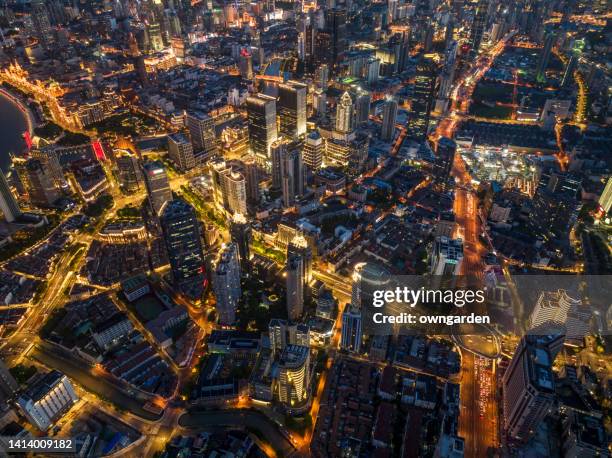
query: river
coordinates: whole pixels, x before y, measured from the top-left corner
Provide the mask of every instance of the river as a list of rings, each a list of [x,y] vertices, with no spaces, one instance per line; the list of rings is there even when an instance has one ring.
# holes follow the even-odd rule
[[[22,135],[27,129],[27,121],[23,112],[10,100],[0,93],[0,170],[6,172],[10,164],[10,160],[9,153],[13,153],[20,154],[25,148],[25,142]]]

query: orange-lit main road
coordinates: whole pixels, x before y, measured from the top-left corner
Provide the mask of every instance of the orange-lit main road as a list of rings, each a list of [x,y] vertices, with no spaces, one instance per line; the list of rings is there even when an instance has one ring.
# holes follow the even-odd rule
[[[497,447],[498,411],[495,399],[495,362],[479,357],[468,351],[463,351],[461,360],[460,387],[461,407],[459,421],[459,435],[465,439],[465,457],[487,457],[488,450]],[[488,251],[480,236],[482,230],[478,207],[478,199],[470,189],[471,179],[461,155],[457,153],[454,160],[452,174],[456,181],[454,204],[454,212],[457,225],[455,236],[464,239],[464,255],[461,274],[474,278],[481,279],[484,271],[483,257]],[[451,112],[446,118],[439,121],[434,140],[442,136],[453,138],[458,123],[468,111],[471,95],[478,80],[484,75],[496,58],[505,48],[507,37],[482,55],[472,69],[457,81],[452,93],[453,104]]]
[[[346,288],[350,282],[334,274],[326,273],[318,270],[313,272],[314,276],[318,279],[324,282],[327,286],[331,288],[335,296],[339,301],[339,307],[338,312],[334,326],[333,334],[330,341],[330,349],[325,364],[324,368],[319,379],[310,410],[310,415],[312,420],[312,424],[307,430],[304,435],[296,440],[298,446],[303,454],[308,455],[309,449],[313,434],[315,429],[321,402],[329,371],[332,367],[340,339],[342,323],[342,315],[346,301],[341,299],[346,299],[350,300],[350,289]]]

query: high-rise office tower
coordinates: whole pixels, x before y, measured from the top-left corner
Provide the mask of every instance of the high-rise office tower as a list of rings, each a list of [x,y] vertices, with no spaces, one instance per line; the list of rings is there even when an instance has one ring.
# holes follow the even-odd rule
[[[4,174],[0,169],[0,210],[3,214],[4,218],[7,222],[14,222],[21,214],[19,206],[12,192]]]
[[[47,173],[49,174],[54,183],[55,187],[59,189],[66,184],[65,178],[63,172],[59,159],[57,151],[55,148],[46,148],[44,149],[32,149],[30,152],[30,157],[36,159],[40,160]]]
[[[299,319],[303,315],[304,303],[304,260],[299,254],[293,253],[288,253],[286,265],[286,276],[287,312],[289,319],[294,321]]]
[[[307,17],[302,13],[296,14],[296,20],[297,42],[297,55],[298,59],[302,62],[306,60],[306,52],[307,32]]]
[[[249,137],[250,145],[252,151],[261,165],[269,169],[270,155],[270,149],[273,143],[277,138],[276,109],[276,99],[262,94],[258,94],[247,98],[247,106]]]
[[[581,187],[581,180],[572,174],[550,173],[545,171],[541,173],[540,181],[532,200],[531,216],[529,223],[541,236],[547,239],[557,239],[569,243],[567,236],[567,228],[573,226],[577,219],[580,205],[577,195]]]
[[[293,254],[298,255],[302,258],[302,275],[304,282],[304,287],[306,290],[312,279],[312,251],[306,239],[302,234],[298,234],[289,241],[287,250],[288,256]]]
[[[473,55],[477,54],[481,44],[487,21],[487,14],[489,6],[488,0],[478,0],[470,33],[470,39],[471,51]]]
[[[164,207],[160,219],[163,234],[174,285],[179,291],[192,299],[199,299],[202,295],[205,282],[204,265],[204,254],[202,250],[202,242],[200,236],[200,226],[194,208],[182,199],[170,200]]]
[[[362,314],[360,310],[348,304],[342,316],[342,331],[340,345],[341,348],[352,352],[359,353],[361,348],[362,338]]]
[[[542,420],[552,411],[555,398],[555,389],[554,376],[552,370],[553,358],[550,351],[551,337],[526,335],[521,340],[503,377],[504,428],[509,438],[516,441],[525,442],[531,438]]]
[[[281,354],[279,361],[278,399],[287,408],[291,408],[303,405],[307,402],[309,396],[310,380],[310,350],[308,346],[294,345],[288,345]]]
[[[290,138],[301,135],[306,133],[306,106],[307,86],[296,82],[280,83],[278,89],[279,93],[278,108],[278,112],[280,119],[280,132]]]
[[[315,171],[321,168],[325,149],[325,145],[321,136],[316,130],[309,133],[306,137],[303,149],[303,162],[310,170]]]
[[[352,275],[351,296],[351,303],[354,308],[363,309],[372,306],[374,292],[377,290],[384,290],[389,284],[391,274],[382,266],[378,264],[370,262],[367,263],[363,262],[357,264]]]
[[[304,324],[291,324],[291,323],[281,319],[272,319],[269,324],[270,347],[272,350],[273,354],[281,354],[288,345],[298,345],[308,347],[310,344],[310,331],[308,326]]]
[[[598,200],[598,202],[604,213],[607,214],[612,207],[612,177],[608,177],[607,182],[601,195]]]
[[[374,84],[378,82],[380,75],[380,63],[381,65],[380,59],[374,58],[370,58],[367,63],[367,80],[368,84]]]
[[[278,319],[272,319],[269,324],[269,330],[270,346],[273,355],[280,353],[286,348],[287,342],[287,330],[288,324],[286,320]]]
[[[239,172],[231,170],[233,171],[231,173],[224,176],[225,184],[225,192],[227,193],[228,209],[232,214],[238,213],[245,215],[247,214],[247,206],[246,183],[244,176]]]
[[[326,165],[345,167],[349,167],[351,175],[354,173],[359,174],[361,168],[367,157],[367,153],[369,144],[369,137],[366,135],[358,136],[355,140],[345,141],[347,140],[328,139],[326,142],[325,161]]]
[[[114,153],[116,163],[120,182],[123,188],[129,192],[137,191],[140,187],[143,180],[142,172],[139,165],[137,156],[129,151],[127,150],[115,150]]]
[[[332,8],[325,11],[324,28],[321,30],[317,30],[315,40],[315,51],[314,60],[317,65],[327,64],[330,69],[335,69],[340,60],[340,56],[345,52],[347,44],[346,35],[346,11],[339,9]]]
[[[355,103],[355,122],[358,126],[368,121],[370,112],[371,94],[366,91],[359,91],[356,98]]]
[[[545,73],[549,63],[552,50],[554,44],[556,39],[556,35],[552,32],[548,32],[545,37],[544,41],[544,45],[540,53],[539,58],[536,69],[536,79],[540,82],[546,81],[546,75]]]
[[[240,52],[238,59],[238,65],[240,74],[243,78],[248,79],[253,79],[253,58],[252,53],[248,50],[243,48]]]
[[[321,30],[316,30],[314,38],[314,48],[313,59],[314,65],[319,67],[325,65],[328,70],[333,67],[332,55],[331,51],[332,47],[332,33],[327,29],[323,29]]]
[[[246,275],[249,271],[250,249],[250,244],[252,236],[251,226],[246,219],[245,216],[237,213],[233,215],[233,217],[230,223],[230,235],[232,243],[236,246],[238,259],[242,269],[242,270]]]
[[[196,158],[207,159],[215,155],[217,151],[215,135],[215,127],[213,118],[206,114],[201,112],[193,111],[195,112],[187,112],[186,118],[186,122]],[[202,162],[199,159],[195,162]]]
[[[154,20],[146,25],[146,32],[148,36],[150,49],[154,51],[161,51],[164,47],[161,26],[157,20]]]
[[[177,165],[178,169],[184,172],[188,171],[194,168],[196,164],[192,145],[185,135],[181,133],[176,133],[168,135],[168,150],[170,159]]]
[[[574,50],[571,55],[570,59],[567,64],[561,84],[561,87],[566,87],[570,85],[573,80],[573,76],[577,66],[580,54],[580,51]]]
[[[219,323],[225,325],[230,325],[234,323],[236,319],[236,312],[241,295],[240,272],[240,267],[237,246],[233,243],[224,247],[220,253],[217,259],[212,281],[216,302],[216,308],[219,318]]]
[[[451,45],[447,50],[445,66],[440,75],[440,81],[435,108],[435,111],[439,113],[444,113],[449,107],[450,98],[456,69],[456,60],[457,42],[453,41]]]
[[[166,172],[162,164],[158,161],[145,163],[143,167],[144,171],[145,184],[150,205],[156,216],[159,215],[161,210],[166,203],[172,200],[172,193]]]
[[[30,12],[35,34],[43,47],[48,48],[54,41],[53,33],[50,22],[48,11],[43,0],[34,0],[31,4],[32,11]]]
[[[335,127],[338,132],[344,133],[348,133],[352,131],[353,127],[353,102],[351,97],[348,92],[344,92],[339,101],[336,107],[336,114]]]
[[[224,210],[229,208],[228,193],[227,195],[225,176],[231,173],[231,168],[223,159],[212,162],[210,170],[213,193],[213,201],[220,210]]]
[[[463,241],[460,239],[452,239],[442,236],[440,236],[435,239],[432,252],[430,267],[431,274],[435,276],[455,276],[460,274],[463,258]]]
[[[398,105],[396,101],[391,98],[387,98],[384,104],[383,109],[383,116],[380,137],[383,141],[388,141],[392,140],[394,136],[397,113],[398,109]]]
[[[246,182],[247,203],[251,204],[257,204],[260,200],[260,189],[259,185],[261,180],[261,170],[254,155],[243,157],[242,162],[244,165],[244,175]]]
[[[238,213],[243,215],[247,215],[247,200],[246,181],[243,175],[233,169],[223,161],[217,161],[211,165],[211,174],[213,189],[213,199],[218,208],[233,214]]]
[[[435,69],[435,64],[431,59],[424,58],[417,66],[414,87],[413,97],[411,103],[411,111],[408,123],[408,135],[416,140],[420,142],[425,139],[428,131],[430,117],[434,96],[437,75]]]
[[[286,138],[282,137],[274,142],[271,147],[271,167],[272,183],[272,187],[276,189],[281,189],[282,185],[281,178],[281,163],[282,159],[286,153],[288,146],[290,143]]]
[[[29,159],[26,163],[26,167],[28,179],[28,193],[30,202],[35,205],[45,207],[49,207],[61,197],[59,191],[56,187],[48,167],[45,167],[45,163],[38,159]]]
[[[316,116],[323,117],[327,112],[327,97],[325,92],[321,89],[315,89],[313,96],[313,108],[315,112]]]
[[[442,192],[447,192],[452,184],[451,182],[452,178],[450,175],[455,155],[457,146],[454,140],[446,137],[442,137],[438,140],[436,152],[436,157],[433,168],[434,181]]]
[[[560,289],[556,291],[542,291],[531,314],[529,324],[530,328],[529,332],[533,334],[548,334],[548,329],[563,329],[564,341],[573,345],[579,345],[584,341],[584,337],[589,333],[590,328],[589,324],[592,316],[592,310],[587,306],[583,306],[582,301],[578,298],[573,298],[566,290]]]
[[[298,198],[304,195],[304,189],[305,171],[303,165],[301,150],[295,148],[285,150],[280,159],[281,186],[284,206],[289,207],[293,206]]]
[[[331,34],[331,63],[335,64],[339,63],[340,57],[345,51],[347,46],[346,33],[346,11],[334,8],[326,11],[325,14],[325,27]]]
[[[329,81],[330,73],[328,64],[322,64],[318,66],[315,72],[315,81],[318,88],[323,90],[327,89]]]

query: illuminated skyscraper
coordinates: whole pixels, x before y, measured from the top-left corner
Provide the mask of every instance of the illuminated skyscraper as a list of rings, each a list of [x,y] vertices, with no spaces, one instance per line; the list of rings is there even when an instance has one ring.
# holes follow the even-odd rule
[[[181,133],[175,133],[168,136],[168,154],[170,158],[183,173],[194,168],[196,164],[192,145],[185,135]]]
[[[570,59],[567,64],[565,70],[563,78],[561,84],[562,87],[566,87],[572,83],[573,79],[573,75],[579,60],[580,51],[574,50],[571,55]]]
[[[301,135],[306,133],[306,104],[307,86],[296,82],[279,84],[279,91],[278,112],[280,119],[280,132],[290,138]]]
[[[213,163],[211,167],[211,174],[213,189],[213,198],[215,203],[221,210],[230,212],[232,214],[238,213],[243,215],[247,215],[247,198],[246,181],[243,175],[239,172],[234,170],[224,161],[219,160]]]
[[[200,158],[205,159],[209,158],[214,155],[217,151],[214,120],[206,114],[199,112],[188,112],[186,118],[186,122],[197,163],[201,162]]]
[[[232,243],[224,247],[217,259],[212,281],[216,302],[216,309],[219,316],[219,323],[225,325],[230,325],[234,323],[236,318],[236,312],[241,295],[240,272],[240,267],[238,255],[238,249],[236,245]]]
[[[552,368],[553,359],[549,347],[550,337],[526,335],[522,338],[503,377],[504,430],[511,440],[526,442],[532,437],[542,420],[552,411],[555,398],[555,386]]]
[[[598,202],[601,207],[606,215],[612,207],[612,177],[609,177],[607,181],[606,185],[601,195],[598,200]]]
[[[312,251],[306,239],[302,234],[298,234],[290,241],[287,248],[288,256],[292,254],[299,255],[302,259],[302,275],[304,283],[304,288],[307,288],[312,279]]]
[[[260,189],[259,185],[262,177],[261,169],[257,163],[256,158],[252,155],[250,155],[242,158],[242,162],[244,166],[244,176],[246,184],[247,203],[256,205],[260,199]]]
[[[385,141],[389,141],[393,139],[397,114],[398,105],[396,101],[389,97],[385,102],[383,108],[383,118],[382,122],[380,138]]]
[[[353,127],[353,102],[351,97],[348,92],[344,92],[339,101],[336,108],[336,114],[335,127],[338,132],[344,133],[348,133],[352,131]]]
[[[390,279],[390,273],[382,266],[378,264],[370,262],[367,263],[363,262],[355,266],[352,278],[351,303],[354,308],[359,309],[367,308],[372,306],[374,291],[379,290],[383,290],[388,286]]]
[[[243,78],[248,79],[253,79],[253,58],[252,53],[248,50],[243,48],[240,52],[239,58],[238,59],[238,63],[240,74]]]
[[[304,324],[291,324],[291,323],[281,319],[272,319],[269,324],[270,347],[272,350],[273,354],[281,354],[288,345],[298,345],[308,347],[310,343],[310,334],[309,327]]]
[[[325,27],[321,30],[317,31],[315,42],[315,62],[318,64],[328,64],[331,70],[339,63],[340,57],[345,51],[347,46],[346,33],[346,14],[345,10],[332,8],[325,11]]]
[[[143,167],[144,171],[145,185],[146,187],[150,205],[156,215],[158,216],[164,205],[172,199],[172,193],[166,172],[160,161],[145,163]]]
[[[5,220],[8,222],[14,222],[21,214],[19,206],[12,192],[4,174],[0,169],[0,210],[4,216]]]
[[[371,95],[368,91],[359,91],[356,98],[355,103],[355,121],[356,125],[360,125],[364,123],[368,122],[370,113]]]
[[[139,189],[143,180],[143,176],[139,165],[137,156],[126,150],[114,150],[115,161],[117,165],[118,173],[121,184],[129,193]]]
[[[325,145],[321,136],[318,131],[315,130],[307,135],[304,143],[303,154],[303,159],[304,163],[310,170],[315,171],[321,168],[325,149]]]
[[[362,340],[362,314],[360,310],[348,304],[342,316],[342,331],[340,345],[341,348],[352,352],[359,353],[361,348]]]
[[[194,208],[182,199],[176,199],[167,203],[163,208],[160,220],[171,269],[172,279],[175,287],[182,293],[194,300],[200,299],[205,285],[204,258],[200,234],[201,230]]]
[[[146,28],[146,32],[148,36],[150,49],[154,51],[161,51],[164,46],[162,35],[161,27],[160,23],[155,20],[147,24]]]
[[[431,259],[430,271],[433,276],[455,276],[460,274],[463,258],[463,241],[460,239],[452,239],[442,236],[435,238]]]
[[[408,135],[418,141],[423,141],[426,137],[428,130],[432,106],[434,98],[434,94],[437,75],[435,69],[435,64],[431,59],[424,58],[417,66],[414,86],[413,97],[411,103],[410,117],[408,123]]]
[[[251,227],[244,215],[239,214],[235,214],[230,223],[230,235],[232,243],[237,247],[237,255],[242,269],[245,274],[249,272],[250,248],[250,243],[252,235]]]
[[[540,82],[544,82],[546,79],[546,75],[545,73],[549,63],[552,50],[556,37],[555,33],[549,32],[545,35],[544,45],[540,53],[540,54],[536,70],[536,79]]]
[[[53,44],[54,39],[50,22],[48,11],[43,0],[34,0],[31,4],[32,11],[31,16],[32,22],[34,27],[34,31],[42,46],[46,48]]]
[[[478,0],[478,4],[477,4],[470,34],[470,39],[471,51],[473,55],[476,55],[480,47],[487,21],[487,14],[489,6],[488,0]]]
[[[280,160],[281,187],[282,191],[283,203],[284,207],[289,207],[293,206],[298,198],[304,195],[305,170],[304,170],[301,151],[296,148],[284,150],[284,154],[281,155]]]
[[[28,180],[28,193],[30,202],[35,205],[45,207],[49,207],[61,197],[59,191],[56,187],[52,176],[48,167],[45,167],[45,163],[38,159],[29,159],[26,164]]]
[[[300,254],[288,252],[285,272],[286,276],[287,312],[289,319],[294,321],[299,319],[302,316],[304,308],[304,287],[305,283],[304,278],[304,260]]]
[[[262,94],[258,94],[247,98],[247,104],[248,122],[250,146],[257,159],[260,164],[268,169],[270,164],[270,149],[273,143],[277,138],[276,109],[276,99]]]
[[[309,397],[310,379],[310,350],[308,346],[294,345],[287,345],[280,357],[279,364],[278,397],[279,401],[288,409],[302,405],[306,403]]]
[[[437,142],[436,158],[433,167],[434,182],[442,192],[446,192],[450,189],[452,182],[451,171],[455,155],[457,146],[454,140],[446,137],[441,137]]]

